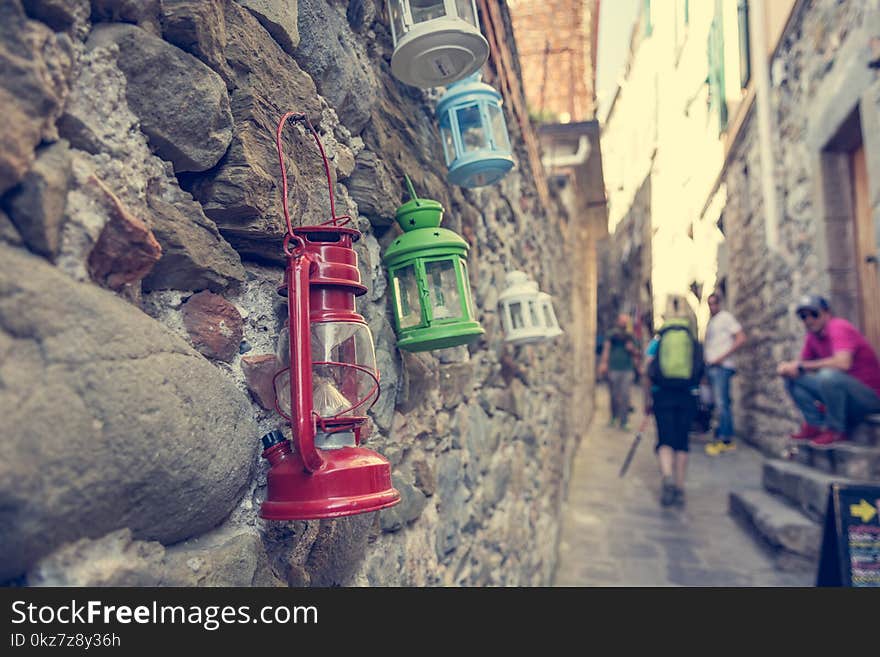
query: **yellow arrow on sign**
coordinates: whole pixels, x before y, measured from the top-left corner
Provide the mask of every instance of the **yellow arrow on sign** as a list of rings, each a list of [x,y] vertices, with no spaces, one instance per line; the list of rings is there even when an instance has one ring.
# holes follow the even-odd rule
[[[877,512],[873,506],[869,504],[866,500],[862,499],[858,505],[854,504],[850,505],[850,512],[852,516],[859,517],[862,521],[867,523],[875,516]]]

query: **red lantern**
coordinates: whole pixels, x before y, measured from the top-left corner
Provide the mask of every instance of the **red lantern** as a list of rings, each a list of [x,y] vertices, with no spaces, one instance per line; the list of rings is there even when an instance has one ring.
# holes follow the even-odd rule
[[[401,495],[392,487],[390,463],[379,454],[360,446],[368,421],[367,412],[379,397],[379,378],[371,333],[363,317],[356,312],[355,297],[365,293],[352,244],[361,236],[358,230],[346,226],[351,217],[336,217],[329,166],[317,133],[305,115],[287,112],[279,121],[276,138],[282,175],[283,208],[288,230],[283,245],[287,263],[284,285],[278,291],[288,299],[287,340],[279,340],[282,362],[287,366],[275,375],[276,409],[289,422],[296,451],[279,430],[263,436],[264,456],[270,463],[267,500],[261,505],[261,517],[272,520],[294,520],[337,517],[379,510],[398,503]],[[331,219],[319,225],[292,227],[287,206],[287,181],[280,135],[287,118],[304,121],[315,138],[323,159],[330,192]]]

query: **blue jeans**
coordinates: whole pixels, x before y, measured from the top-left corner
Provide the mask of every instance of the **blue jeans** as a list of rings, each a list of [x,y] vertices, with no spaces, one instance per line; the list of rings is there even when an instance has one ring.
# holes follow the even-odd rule
[[[716,435],[725,442],[729,442],[734,435],[734,429],[730,395],[730,381],[736,371],[732,369],[718,365],[714,365],[707,368],[707,375],[712,388],[714,402],[719,413],[719,424]]]
[[[843,433],[855,426],[868,414],[880,412],[880,397],[872,390],[854,378],[837,369],[825,368],[812,373],[786,379],[785,384],[788,392],[802,414],[806,423],[816,427],[825,427],[830,430]],[[818,400],[825,406],[824,415],[815,405]]]

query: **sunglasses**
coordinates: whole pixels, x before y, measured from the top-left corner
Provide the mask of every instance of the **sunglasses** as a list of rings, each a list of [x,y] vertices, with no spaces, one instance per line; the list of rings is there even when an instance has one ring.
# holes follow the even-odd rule
[[[802,321],[807,319],[807,317],[817,318],[819,315],[819,313],[815,311],[801,311],[796,314]]]

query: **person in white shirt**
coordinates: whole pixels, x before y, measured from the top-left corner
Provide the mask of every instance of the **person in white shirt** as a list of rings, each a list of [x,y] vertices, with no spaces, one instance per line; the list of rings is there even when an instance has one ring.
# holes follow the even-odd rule
[[[707,368],[707,376],[712,388],[715,406],[719,413],[718,425],[715,432],[716,440],[706,445],[705,452],[713,457],[736,448],[733,442],[734,430],[730,396],[730,381],[736,370],[733,354],[746,343],[747,337],[741,325],[731,313],[721,309],[721,296],[717,293],[713,293],[707,298],[711,317],[707,327],[704,345],[704,356]]]

